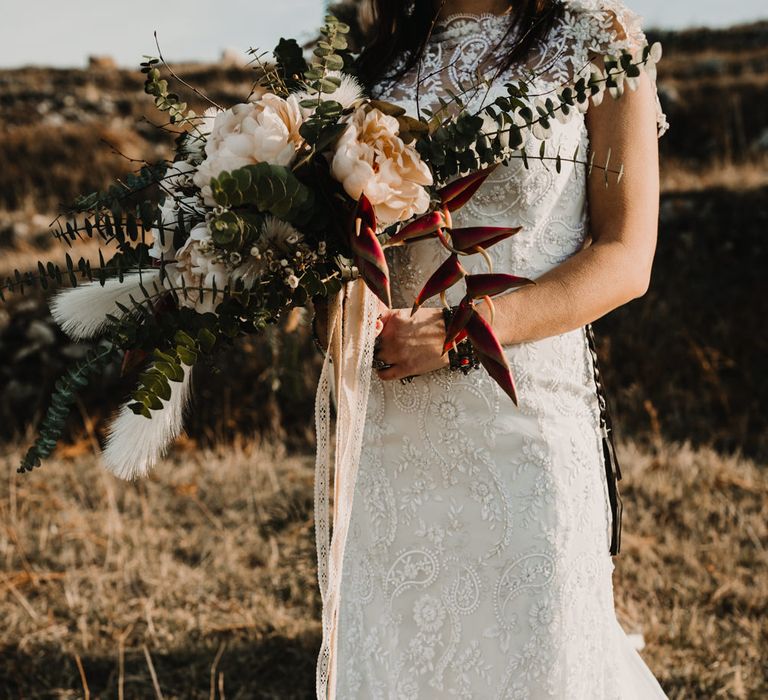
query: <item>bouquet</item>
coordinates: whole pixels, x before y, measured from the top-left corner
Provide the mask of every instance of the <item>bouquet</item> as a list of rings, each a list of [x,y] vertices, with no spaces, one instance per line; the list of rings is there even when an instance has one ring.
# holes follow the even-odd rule
[[[473,112],[460,94],[449,94],[436,111],[422,110],[418,118],[395,105],[369,98],[355,76],[355,56],[347,46],[348,27],[329,14],[309,62],[296,40],[281,40],[269,61],[253,52],[259,76],[245,102],[226,107],[213,103],[199,115],[171,91],[162,69],[189,88],[159,56],[142,62],[146,91],[179,132],[173,161],[145,165],[108,189],[79,198],[68,221],[52,233],[66,245],[79,238],[97,238],[102,245],[98,265],[66,255],[66,269],[39,261],[37,274],[16,272],[0,289],[23,292],[25,286],[71,284],[52,298],[51,313],[73,339],[101,338],[99,344],[57,381],[47,414],[18,471],[30,471],[54,450],[78,389],[95,380],[106,363],[122,358],[123,372],[140,367],[137,386],[108,429],[104,463],[118,476],[132,479],[149,471],[180,431],[193,368],[239,336],[262,332],[292,309],[338,294],[346,282],[358,278],[389,307],[391,280],[384,249],[434,237],[450,253],[412,303],[414,312],[426,301],[461,283],[466,291],[447,331],[444,351],[468,337],[482,365],[513,401],[517,401],[512,374],[492,327],[477,311],[478,302],[493,306],[493,297],[533,281],[494,269],[486,249],[520,232],[518,228],[454,228],[451,215],[469,201],[493,169],[515,158],[529,159],[525,143],[532,137],[542,142],[537,157],[559,168],[566,158],[621,176],[622,171],[571,156],[547,153],[545,144],[554,120],[563,121],[609,94],[617,98],[626,86],[634,88],[642,70],[653,71],[662,54],[659,44],[604,58],[604,69],[592,64],[550,96],[531,96],[528,81],[506,84],[506,95]],[[482,254],[489,265],[486,274],[468,274],[461,264],[462,256]]]

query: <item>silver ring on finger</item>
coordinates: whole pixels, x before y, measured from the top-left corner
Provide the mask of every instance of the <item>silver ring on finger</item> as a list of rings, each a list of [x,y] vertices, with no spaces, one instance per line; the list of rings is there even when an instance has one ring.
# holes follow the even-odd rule
[[[385,362],[379,358],[375,357],[373,359],[373,365],[374,369],[379,370],[383,370],[391,368],[393,365]]]

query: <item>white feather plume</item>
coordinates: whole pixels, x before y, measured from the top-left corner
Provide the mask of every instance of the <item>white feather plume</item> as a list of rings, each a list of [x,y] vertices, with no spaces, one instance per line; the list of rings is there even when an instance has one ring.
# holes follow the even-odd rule
[[[106,314],[119,316],[123,313],[116,304],[120,303],[128,308],[132,307],[130,296],[139,301],[145,298],[140,288],[142,284],[148,292],[153,293],[155,286],[160,286],[160,271],[153,269],[125,273],[122,284],[117,278],[106,280],[104,286],[97,282],[90,282],[58,292],[51,301],[50,306],[53,317],[65,333],[75,340],[90,338],[98,334],[107,323]]]
[[[152,411],[151,419],[133,413],[127,404],[123,405],[108,429],[105,448],[102,455],[105,466],[111,472],[122,479],[131,480],[146,476],[155,465],[165,454],[169,446],[182,430],[184,412],[189,402],[191,393],[191,367],[183,366],[184,377],[182,382],[170,382],[171,396],[161,409]]]

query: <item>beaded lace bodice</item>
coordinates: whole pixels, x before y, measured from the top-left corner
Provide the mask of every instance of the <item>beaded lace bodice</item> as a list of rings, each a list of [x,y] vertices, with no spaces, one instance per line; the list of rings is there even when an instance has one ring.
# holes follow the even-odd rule
[[[516,408],[482,369],[467,375],[442,369],[416,378],[411,384],[382,381],[373,374],[344,562],[339,627],[337,699],[421,700],[455,698],[499,700],[661,698],[665,696],[616,621],[611,584],[610,517],[591,356],[582,328],[565,334],[504,348],[518,386],[520,405]],[[498,271],[536,278],[580,250],[588,233],[586,167],[564,161],[561,170],[531,158],[527,169],[520,159],[498,168],[454,219],[455,226],[522,226],[522,232],[489,249]],[[617,1],[573,0],[525,67],[517,66],[468,98],[471,105],[486,104],[504,91],[504,83],[531,73],[532,93],[542,94],[572,77],[588,63],[591,55],[637,46],[642,39],[638,18]],[[510,17],[454,15],[441,24],[427,47],[422,65],[393,84],[381,83],[376,95],[414,111],[433,108],[472,79],[478,66],[489,68],[496,45],[507,29]],[[388,250],[395,306],[408,307],[446,253],[433,239]],[[547,154],[587,154],[589,141],[583,113],[556,124],[546,142]],[[461,259],[469,270],[486,271],[480,255]],[[531,157],[539,152],[540,142],[533,137],[525,146]],[[448,296],[456,304],[462,292],[458,284]],[[659,109],[659,130],[666,125]]]

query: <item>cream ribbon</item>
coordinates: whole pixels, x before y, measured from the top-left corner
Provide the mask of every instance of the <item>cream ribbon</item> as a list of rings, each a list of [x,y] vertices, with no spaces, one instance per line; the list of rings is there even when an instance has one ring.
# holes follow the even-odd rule
[[[347,283],[328,305],[328,347],[318,384],[315,403],[315,416],[317,440],[314,494],[318,579],[322,601],[322,643],[316,666],[316,691],[318,700],[334,700],[336,693],[336,651],[338,616],[343,559],[361,450],[369,391],[379,302],[361,279],[357,278]],[[332,539],[329,524],[329,480],[331,462],[334,466],[334,498]],[[330,438],[332,388],[336,407],[335,447]]]

